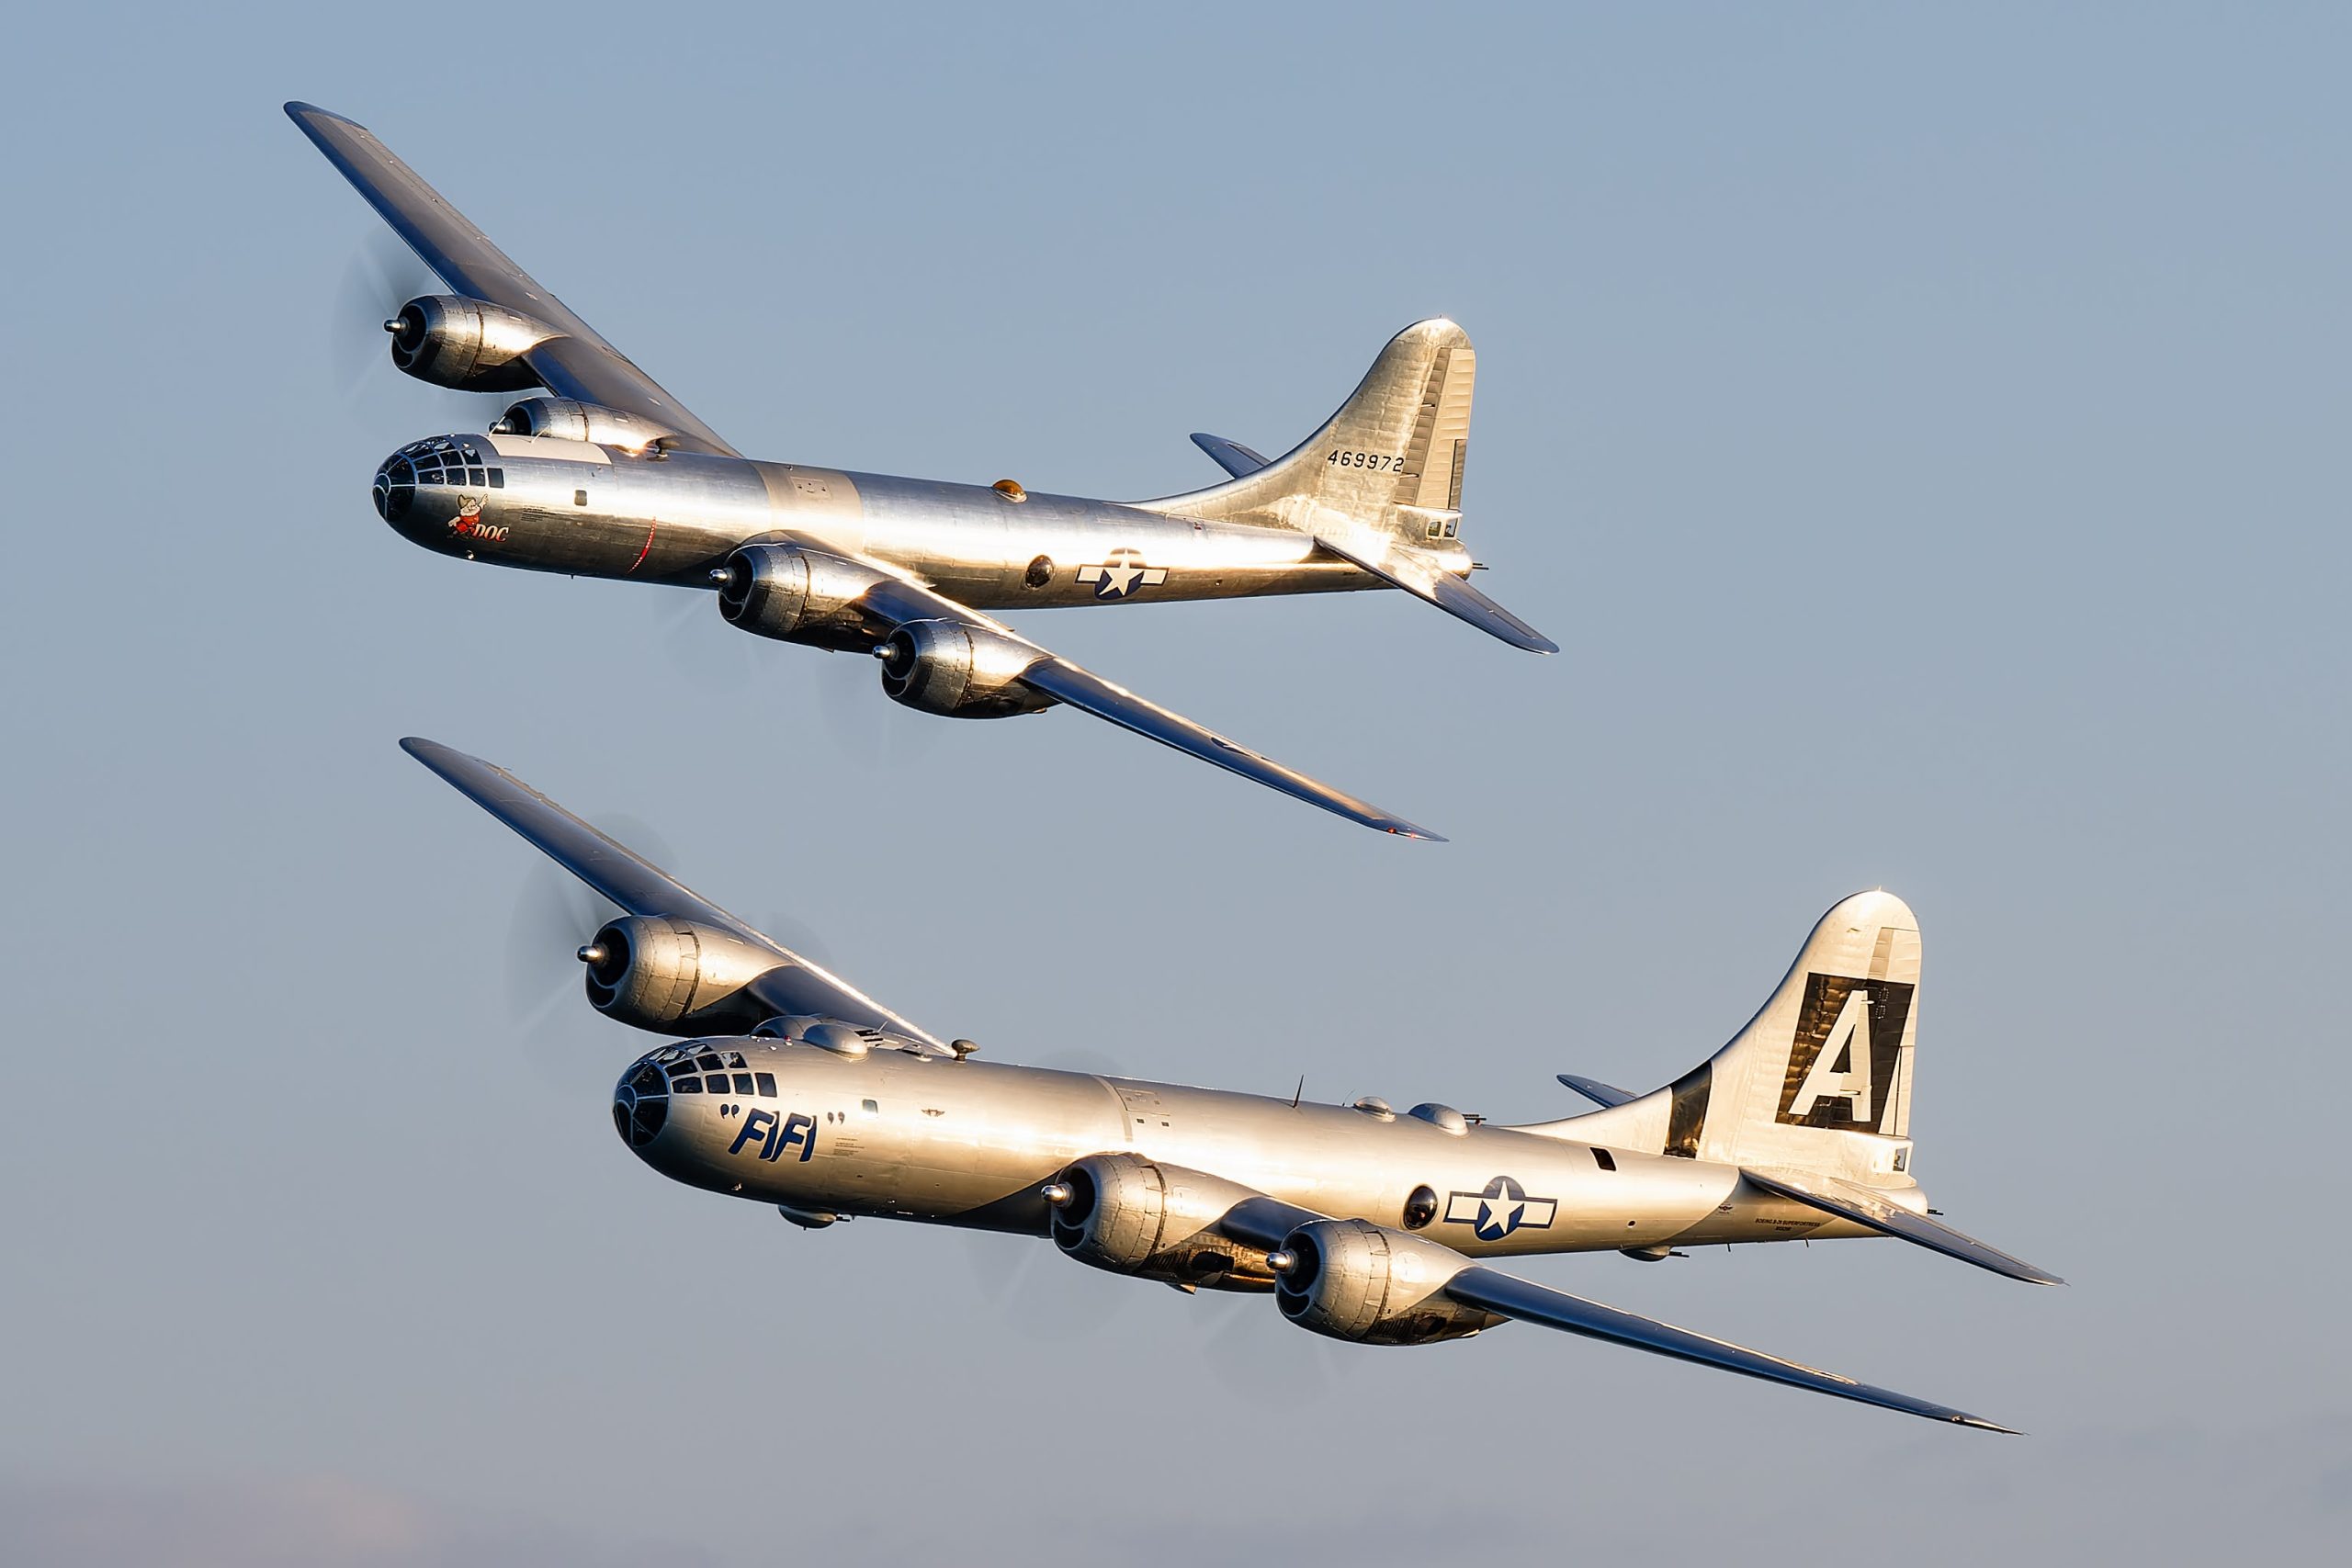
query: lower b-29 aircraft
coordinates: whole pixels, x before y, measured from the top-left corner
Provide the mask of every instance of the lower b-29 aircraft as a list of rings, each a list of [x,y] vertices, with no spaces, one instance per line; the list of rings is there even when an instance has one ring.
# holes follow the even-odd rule
[[[747,459],[534,279],[363,126],[311,105],[289,102],[285,111],[452,293],[411,299],[385,323],[397,368],[436,386],[484,392],[546,390],[515,403],[484,433],[436,434],[402,446],[374,476],[374,506],[404,538],[444,554],[534,570],[715,590],[725,620],[757,636],[878,658],[884,692],[900,704],[940,716],[994,718],[1069,705],[1365,825],[1414,839],[1439,835],[1261,756],[1051,653],[985,611],[1399,588],[1518,648],[1549,653],[1557,646],[1468,583],[1475,564],[1458,536],[1476,354],[1453,321],[1426,320],[1397,333],[1340,410],[1302,445],[1274,460],[1222,436],[1193,436],[1230,478],[1214,488],[1130,504],[1031,491],[1017,482],[956,484]]]
[[[771,1205],[806,1229],[858,1217],[889,1217],[1039,1235],[1081,1264],[1181,1288],[1269,1292],[1290,1323],[1347,1342],[1399,1347],[1462,1338],[1515,1319],[1935,1420],[2008,1432],[1973,1415],[1623,1312],[1505,1273],[1486,1260],[1519,1255],[1613,1250],[1658,1260],[1680,1246],[1891,1235],[2021,1280],[2061,1281],[1939,1221],[1908,1170],[1920,934],[1906,905],[1883,891],[1847,897],[1823,916],[1769,1001],[1721,1051],[1670,1085],[1641,1096],[1561,1074],[1601,1109],[1559,1121],[1505,1128],[1433,1103],[1398,1114],[1376,1098],[1337,1105],[983,1062],[969,1041],[939,1039],[717,907],[500,768],[434,742],[411,738],[403,749],[622,910],[579,950],[589,1001],[608,1017],[683,1041],[645,1053],[621,1073],[611,1109],[617,1133],[646,1165],[685,1184]]]

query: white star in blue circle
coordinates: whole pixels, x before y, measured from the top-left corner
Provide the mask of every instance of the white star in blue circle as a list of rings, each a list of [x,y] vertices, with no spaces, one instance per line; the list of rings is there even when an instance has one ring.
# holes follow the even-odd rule
[[[1481,1240],[1499,1240],[1518,1228],[1525,1210],[1527,1196],[1523,1189],[1506,1175],[1498,1178],[1484,1190],[1475,1231]]]

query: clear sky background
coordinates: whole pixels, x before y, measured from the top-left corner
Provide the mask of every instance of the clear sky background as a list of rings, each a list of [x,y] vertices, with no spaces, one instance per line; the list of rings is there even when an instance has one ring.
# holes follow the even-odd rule
[[[34,9],[11,22],[6,156],[6,935],[11,1097],[0,1149],[0,1559],[53,1564],[1350,1562],[2204,1561],[2332,1553],[2352,1524],[2352,1380],[2343,1337],[2346,724],[2352,26],[2337,7],[1664,7],[782,11],[668,6]],[[2030,1438],[1956,1432],[1522,1327],[1424,1351],[1349,1349],[1292,1331],[1262,1299],[1193,1299],[1070,1266],[1042,1245],[868,1222],[814,1235],[645,1171],[611,1134],[606,1091],[642,1041],[579,1003],[561,940],[516,950],[536,856],[393,748],[413,732],[490,756],[581,810],[650,823],[685,879],[990,1055],[1328,1099],[1442,1100],[1508,1121],[1566,1114],[1562,1068],[1645,1089],[1681,1073],[1740,1025],[1836,897],[1883,884],[1917,908],[1927,939],[1916,1171],[1952,1221],[2075,1281],[2040,1292],[1893,1244],[1535,1261],[1540,1280],[1993,1416]],[[1033,615],[1023,628],[1142,693],[1453,836],[1447,846],[1390,842],[1080,717],[962,726],[891,708],[862,663],[740,637],[695,595],[467,567],[404,545],[368,509],[369,472],[398,444],[483,414],[381,364],[364,280],[377,221],[278,111],[293,96],[364,120],[570,302],[746,450],[829,465],[1129,497],[1206,483],[1195,428],[1278,450],[1315,427],[1400,324],[1445,311],[1481,351],[1465,529],[1490,592],[1564,645],[1536,660],[1395,595]]]

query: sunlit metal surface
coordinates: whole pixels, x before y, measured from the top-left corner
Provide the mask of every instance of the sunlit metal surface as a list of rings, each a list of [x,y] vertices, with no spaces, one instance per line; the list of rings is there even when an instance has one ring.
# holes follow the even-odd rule
[[[362,126],[306,104],[286,111],[404,241],[459,294],[413,299],[392,324],[393,361],[405,372],[447,386],[551,392],[516,401],[488,433],[432,435],[401,449],[375,476],[377,510],[405,538],[443,554],[529,570],[719,589],[722,611],[740,628],[839,652],[898,647],[884,694],[934,715],[988,718],[1067,705],[1366,826],[1406,838],[1439,835],[1260,754],[1064,660],[991,618],[990,611],[1298,594],[1397,587],[1518,648],[1550,652],[1555,645],[1465,581],[1474,565],[1458,535],[1476,355],[1462,327],[1442,318],[1413,323],[1388,342],[1351,397],[1307,440],[1273,460],[1221,436],[1194,438],[1232,479],[1207,489],[1132,504],[1038,491],[1014,479],[954,483],[746,459],[526,274]],[[793,581],[819,602],[813,614],[792,610]]]
[[[498,768],[434,743],[410,739],[410,752],[627,910],[585,949],[591,998],[609,1015],[655,1032],[684,1032],[688,1021],[777,1010],[753,1029],[660,1045],[624,1069],[612,1100],[616,1132],[653,1169],[697,1188],[772,1205],[804,1228],[866,1215],[1044,1235],[1076,1262],[1182,1288],[1272,1292],[1284,1318],[1315,1332],[1363,1344],[1408,1345],[1464,1337],[1514,1318],[1938,1420],[1991,1427],[1977,1417],[1545,1289],[1480,1266],[1479,1260],[1544,1253],[1617,1251],[1662,1261],[1681,1247],[1892,1235],[2025,1280],[2055,1279],[1934,1223],[1907,1169],[1909,1096],[1920,943],[1912,912],[1890,894],[1857,894],[1822,917],[1770,1001],[1724,1048],[1678,1084],[1565,1121],[1507,1127],[1429,1101],[1397,1116],[1374,1096],[1339,1105],[1012,1065],[927,1033],[791,953]]]

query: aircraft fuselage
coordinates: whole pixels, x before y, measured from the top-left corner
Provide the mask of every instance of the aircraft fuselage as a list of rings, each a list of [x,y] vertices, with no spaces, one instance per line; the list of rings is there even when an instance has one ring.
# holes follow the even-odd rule
[[[452,434],[410,444],[379,469],[374,493],[379,513],[408,540],[447,555],[537,570],[709,588],[711,574],[737,547],[785,529],[890,564],[976,609],[1013,609],[1161,599],[1205,599],[1382,588],[1381,581],[1318,549],[1312,537],[1297,529],[1194,519],[1134,505],[996,487],[931,481],[684,452],[643,456],[585,442],[498,434]]]
[[[1866,1235],[1869,1231],[1747,1184],[1733,1165],[1595,1147],[1544,1134],[1473,1122],[1440,1107],[1417,1115],[883,1049],[854,1056],[807,1043],[757,1037],[664,1045],[634,1062],[616,1088],[616,1122],[637,1154],[658,1171],[687,1184],[808,1213],[897,1217],[967,1227],[1044,1234],[1050,1212],[1039,1190],[1074,1159],[1120,1152],[1216,1176],[1324,1214],[1407,1227],[1474,1257]],[[1894,1201],[1925,1207],[1915,1188]],[[1428,1218],[1414,1224],[1417,1189]]]

